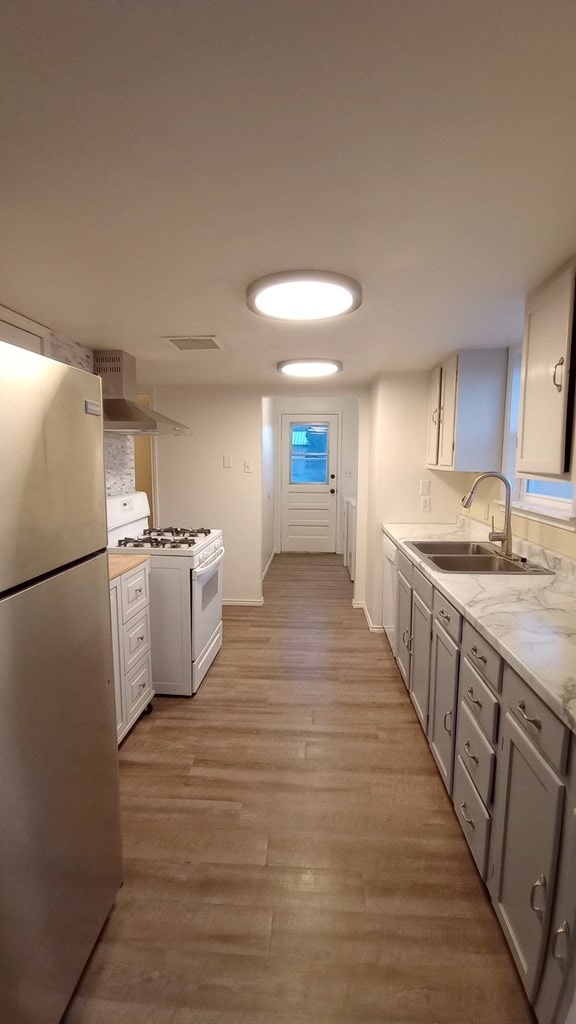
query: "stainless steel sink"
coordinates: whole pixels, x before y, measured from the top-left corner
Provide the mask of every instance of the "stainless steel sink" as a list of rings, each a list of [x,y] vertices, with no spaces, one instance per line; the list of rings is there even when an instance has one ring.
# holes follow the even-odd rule
[[[453,541],[440,541],[421,541],[407,543],[407,547],[415,551],[434,569],[448,573],[516,574],[527,574],[554,575],[551,571],[541,566],[516,557],[510,558],[500,555],[491,545],[475,542]]]
[[[474,555],[495,554],[494,549],[491,545],[476,542],[450,541],[443,540],[443,541],[412,542],[408,546],[424,554]]]
[[[512,561],[498,555],[478,554],[461,555],[455,554],[430,555],[429,561],[437,568],[444,572],[471,573],[523,573],[527,570],[521,563]]]

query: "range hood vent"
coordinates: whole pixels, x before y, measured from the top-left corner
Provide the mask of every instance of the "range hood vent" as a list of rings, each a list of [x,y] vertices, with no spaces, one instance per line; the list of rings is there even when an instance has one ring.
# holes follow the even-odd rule
[[[184,435],[192,433],[189,428],[149,408],[139,405],[137,401],[136,362],[134,356],[120,350],[95,351],[95,372],[102,378],[104,425],[104,432],[127,434],[161,434]]]

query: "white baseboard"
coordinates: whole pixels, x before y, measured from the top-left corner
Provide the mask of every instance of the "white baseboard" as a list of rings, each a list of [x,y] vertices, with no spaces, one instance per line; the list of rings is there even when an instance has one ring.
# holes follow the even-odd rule
[[[262,606],[264,602],[264,598],[252,600],[248,599],[223,599],[222,603],[223,605],[238,606]]]
[[[369,614],[368,609],[365,603],[366,602],[354,600],[353,599],[352,604],[354,608],[360,608],[363,610],[367,623],[368,627],[371,632],[382,633],[384,632],[384,627],[379,625],[375,625],[372,621]]]
[[[262,582],[264,579],[268,571],[272,561],[276,553],[275,549],[270,556],[270,557],[262,573]]]

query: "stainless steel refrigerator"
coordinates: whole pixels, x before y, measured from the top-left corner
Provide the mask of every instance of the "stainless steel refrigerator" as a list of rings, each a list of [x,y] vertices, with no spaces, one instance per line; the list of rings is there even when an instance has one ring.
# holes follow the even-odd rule
[[[93,375],[0,342],[0,1016],[3,1024],[54,1024],[61,1018],[121,884],[121,860],[117,757],[107,561],[100,380]]]

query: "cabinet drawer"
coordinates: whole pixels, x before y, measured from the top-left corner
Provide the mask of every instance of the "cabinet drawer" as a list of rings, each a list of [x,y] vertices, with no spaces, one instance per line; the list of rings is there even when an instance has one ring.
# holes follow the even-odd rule
[[[122,634],[123,652],[123,660],[124,674],[128,673],[142,655],[150,649],[150,619],[148,607],[141,614],[135,616],[124,626]]]
[[[140,661],[127,676],[125,682],[125,690],[128,706],[127,710],[128,718],[132,714],[140,703],[143,705],[148,703],[153,696],[151,656],[148,654]]]
[[[120,578],[121,582],[121,598],[123,622],[126,623],[131,616],[149,604],[148,576],[149,570],[148,564],[144,563],[128,573],[123,574]]]
[[[482,729],[491,743],[495,743],[497,739],[499,708],[499,702],[465,657],[461,662],[459,690],[460,698],[479,723]]]
[[[505,666],[503,678],[503,702],[505,709],[509,708],[516,721],[519,723],[534,745],[560,774],[566,774],[567,761],[570,737],[570,731],[547,706],[509,666]]]
[[[502,670],[503,662],[500,656],[467,621],[463,621],[462,652],[476,670],[496,691],[500,692],[502,685]]]
[[[412,584],[414,592],[418,595],[427,608],[432,609],[433,603],[433,596],[434,590],[433,586],[419,570],[414,567],[413,569]]]
[[[486,810],[459,756],[457,756],[455,767],[454,790],[454,807],[465,837],[482,879],[486,878],[487,857],[490,832],[490,816]]]
[[[462,623],[462,616],[447,599],[443,597],[436,589],[434,592],[433,605],[434,615],[453,640],[459,643],[461,635]]]
[[[466,704],[461,701],[458,717],[456,749],[460,757],[475,785],[484,803],[488,805],[491,799],[495,764],[495,752],[485,737],[476,721],[470,713]]]
[[[398,549],[396,553],[396,567],[399,572],[401,572],[409,584],[412,584],[413,564],[407,556],[405,555]]]

